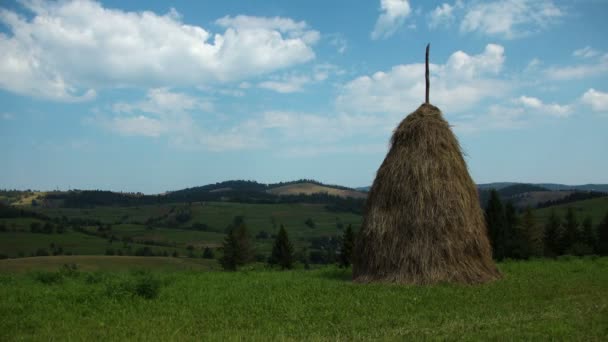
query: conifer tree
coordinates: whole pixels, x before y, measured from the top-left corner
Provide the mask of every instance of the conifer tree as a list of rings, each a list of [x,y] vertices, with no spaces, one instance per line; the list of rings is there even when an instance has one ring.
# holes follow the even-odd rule
[[[598,226],[598,237],[596,245],[596,250],[598,254],[604,256],[608,255],[608,211],[605,216],[601,222]]]
[[[594,252],[596,244],[596,233],[595,235],[592,219],[589,215],[583,221],[582,226],[581,241],[584,245],[590,249],[590,252]]]
[[[339,263],[340,267],[347,267],[351,265],[353,246],[354,248],[354,242],[355,238],[354,233],[352,229],[352,225],[349,224],[343,235]]]
[[[294,255],[293,246],[289,240],[287,233],[283,225],[281,225],[273,246],[272,252],[270,257],[268,261],[270,265],[279,265],[283,269],[290,269],[293,267]]]
[[[494,259],[501,260],[505,257],[504,240],[501,238],[504,232],[505,220],[505,216],[503,206],[498,193],[495,189],[492,189],[490,193],[490,198],[485,211],[485,215],[488,233],[492,247]]]
[[[528,207],[523,213],[519,229],[520,235],[520,244],[525,255],[525,257],[539,256],[543,256],[543,233],[542,228],[537,223],[533,211]]]
[[[247,264],[253,260],[253,253],[247,232],[247,229],[244,221],[241,221],[229,231],[222,245],[223,256],[219,261],[222,266],[225,270],[235,270],[240,266]]]
[[[561,241],[560,248],[562,252],[567,254],[572,253],[571,248],[572,246],[580,241],[579,223],[577,219],[576,214],[573,208],[569,207],[566,213],[564,225],[564,230]]]
[[[527,258],[525,242],[525,238],[518,228],[519,219],[517,213],[513,205],[510,201],[505,204],[505,219],[502,233],[499,239],[504,243],[504,257],[518,259],[523,258]]]
[[[561,230],[561,220],[557,213],[553,210],[552,210],[546,224],[544,228],[544,235],[543,239],[544,243],[544,256],[554,257],[559,255],[563,252],[560,250]]]

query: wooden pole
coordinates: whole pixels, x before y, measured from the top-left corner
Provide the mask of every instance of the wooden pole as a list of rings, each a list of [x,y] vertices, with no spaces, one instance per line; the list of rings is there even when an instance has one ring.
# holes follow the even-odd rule
[[[429,105],[429,92],[430,88],[429,71],[429,55],[430,43],[428,43],[426,49],[426,54],[425,63],[426,71],[425,75],[426,83],[426,90],[425,103]]]

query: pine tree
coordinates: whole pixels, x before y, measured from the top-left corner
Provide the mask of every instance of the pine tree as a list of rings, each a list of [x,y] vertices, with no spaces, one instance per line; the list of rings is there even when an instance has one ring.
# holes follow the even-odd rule
[[[493,188],[490,193],[490,198],[485,211],[485,215],[488,233],[492,247],[494,259],[502,260],[505,256],[504,240],[501,238],[504,232],[505,220],[505,216],[503,208],[498,192]]]
[[[241,221],[229,231],[222,245],[223,255],[219,262],[225,270],[235,270],[240,266],[247,264],[253,260],[253,253],[247,232],[246,224],[242,221]]]
[[[500,239],[504,244],[504,257],[518,259],[527,258],[525,239],[518,228],[519,219],[517,213],[513,204],[509,201],[505,206],[505,219],[502,233]]]
[[[339,263],[340,267],[347,267],[351,265],[353,246],[354,248],[354,241],[355,237],[352,229],[352,225],[349,224],[343,235],[342,242],[342,247],[340,252],[340,256]]]
[[[293,246],[290,242],[286,231],[283,225],[281,225],[273,246],[272,252],[270,257],[268,261],[270,265],[279,265],[283,269],[290,269],[293,267],[294,255]]]
[[[526,257],[541,256],[543,255],[543,233],[542,228],[537,223],[533,211],[528,207],[523,213],[519,229],[520,237],[520,244],[523,248]]]
[[[597,230],[598,232],[598,236],[596,246],[596,250],[598,254],[604,256],[608,255],[608,211],[604,218],[598,226]]]
[[[591,254],[594,252],[596,244],[596,235],[594,231],[592,219],[589,215],[583,220],[582,227],[581,238],[581,242],[590,250]]]
[[[557,213],[553,210],[552,210],[546,224],[544,228],[544,235],[543,239],[544,245],[544,255],[550,257],[554,257],[563,253],[560,248],[561,234],[561,220]]]
[[[565,218],[564,227],[564,231],[562,236],[560,250],[567,254],[572,254],[572,246],[580,242],[580,238],[579,225],[574,209],[571,207],[569,207],[566,214]]]

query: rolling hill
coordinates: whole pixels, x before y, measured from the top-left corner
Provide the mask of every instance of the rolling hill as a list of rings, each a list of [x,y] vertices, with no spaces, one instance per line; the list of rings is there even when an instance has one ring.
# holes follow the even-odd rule
[[[367,197],[366,193],[352,189],[337,188],[331,186],[318,184],[316,183],[305,182],[303,183],[298,183],[280,186],[269,189],[267,192],[276,195],[284,196],[301,194],[308,195],[324,193],[330,195],[346,198],[350,197],[355,198],[365,198]]]

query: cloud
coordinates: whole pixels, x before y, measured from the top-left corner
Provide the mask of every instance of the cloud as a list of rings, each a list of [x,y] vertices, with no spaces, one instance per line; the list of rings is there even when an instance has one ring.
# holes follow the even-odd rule
[[[470,55],[462,51],[454,52],[448,59],[445,64],[430,64],[431,86],[430,97],[432,102],[451,113],[463,112],[487,98],[501,97],[509,91],[510,85],[506,81],[499,79],[498,75],[502,69],[505,59],[503,46],[489,43],[481,54],[475,55]],[[345,84],[342,88],[336,102],[338,108],[347,112],[388,113],[404,115],[404,111],[410,111],[416,108],[423,102],[425,89],[424,64],[407,64],[394,66],[390,71],[380,71],[368,76],[361,76]]]
[[[548,104],[535,97],[521,96],[515,101],[520,104],[525,108],[534,110],[540,113],[552,116],[559,117],[565,117],[569,116],[572,112],[572,107],[569,105],[561,105],[554,103]]]
[[[592,60],[586,63],[570,66],[552,66],[545,69],[545,74],[549,79],[556,80],[569,80],[582,79],[592,77],[597,77],[608,72],[608,53],[598,58],[588,58]]]
[[[408,0],[380,0],[380,9],[381,13],[376,22],[374,29],[371,34],[371,38],[375,40],[388,38],[396,32],[403,24],[406,18],[411,12],[411,8]]]
[[[564,16],[564,12],[554,4],[552,0],[498,0],[500,1],[482,2],[475,2],[471,5],[467,6],[465,14],[460,26],[460,31],[465,33],[474,32],[480,33],[485,35],[502,37],[508,39],[513,39],[546,29],[560,18]]]
[[[577,57],[588,58],[595,57],[599,55],[599,51],[596,50],[591,48],[590,46],[587,46],[581,49],[578,49],[573,52],[573,56]]]
[[[271,80],[258,83],[258,87],[266,89],[272,90],[279,93],[290,93],[299,92],[303,91],[303,87],[307,84],[311,82],[311,80],[308,76],[298,75],[292,75],[288,76],[284,76],[276,80]]]
[[[325,63],[314,65],[310,74],[294,73],[290,73],[276,76],[272,76],[270,80],[265,81],[258,83],[257,87],[272,90],[279,93],[292,93],[304,91],[304,87],[307,85],[321,82],[326,80],[333,74],[341,74],[343,71],[333,64]]]
[[[182,93],[173,92],[167,88],[157,88],[148,90],[145,100],[133,103],[118,102],[113,105],[113,111],[117,113],[126,113],[143,112],[156,114],[161,116],[198,110],[208,112],[213,110],[213,104],[209,101],[205,100]]]
[[[109,129],[126,136],[140,136],[157,137],[166,131],[166,129],[160,120],[140,115],[139,116],[129,117],[116,117],[104,123]]]
[[[0,118],[4,120],[12,120],[14,119],[14,115],[10,113],[6,112],[0,114]]]
[[[8,33],[0,33],[0,88],[16,93],[61,101],[82,101],[94,98],[99,88],[131,86],[142,87],[184,86],[237,81],[269,73],[313,60],[316,56],[312,48],[321,35],[302,21],[279,17],[269,18],[244,16],[224,17],[216,21],[216,25],[224,29],[221,33],[214,33],[202,27],[183,23],[179,14],[173,9],[162,16],[149,11],[131,12],[106,8],[93,0],[51,2],[27,1],[21,2],[31,15],[21,16],[9,9],[0,9],[0,23],[8,27]]]
[[[608,112],[608,93],[604,92],[598,91],[592,88],[590,88],[582,95],[581,100],[583,103],[591,107],[593,111],[600,112]]]
[[[503,105],[490,105],[488,109],[474,114],[458,117],[449,122],[457,133],[470,134],[475,133],[480,131],[514,129],[525,127],[528,123],[525,119],[525,110],[521,106]]]
[[[454,13],[456,9],[462,9],[464,5],[463,5],[462,1],[458,0],[452,5],[445,3],[438,6],[432,11],[429,14],[429,20],[428,25],[430,29],[436,28],[442,26],[449,26],[453,23],[455,19],[455,15]]]
[[[348,47],[348,42],[344,36],[340,34],[329,34],[327,36],[329,40],[330,45],[335,47],[338,53],[343,54],[345,53]]]

